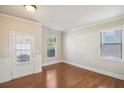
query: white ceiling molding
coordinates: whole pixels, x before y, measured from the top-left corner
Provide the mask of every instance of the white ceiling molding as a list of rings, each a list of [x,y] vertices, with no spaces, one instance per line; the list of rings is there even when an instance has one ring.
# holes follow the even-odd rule
[[[0,13],[0,16],[3,16],[11,18],[18,20],[26,21],[29,22],[41,25],[41,23],[34,21],[29,20],[24,18],[14,16],[2,13]]]
[[[64,32],[64,33],[76,31],[81,29],[85,29],[93,26],[106,23],[117,20],[122,19],[124,18],[124,16],[118,16],[120,17],[115,17],[110,19],[101,21],[87,25],[84,25],[73,28],[69,29],[65,31]]]
[[[110,19],[101,21],[87,25],[84,25],[76,27],[69,29],[62,31],[64,30],[57,30],[53,28],[51,28],[45,25],[42,25],[42,28],[45,29],[50,30],[48,31],[60,32],[64,32],[64,33],[76,31],[82,29],[86,29],[86,28],[100,24],[106,23],[109,22],[116,20],[118,20],[124,18],[124,16],[118,16],[120,17],[115,17]],[[19,17],[14,16],[2,13],[0,13],[0,16],[3,16],[15,19],[19,20],[23,20],[29,22],[37,24],[40,24],[41,26],[41,23],[33,21]]]
[[[64,32],[61,30],[57,30],[49,27],[45,25],[42,25],[42,29],[46,29],[50,31],[59,32]]]
[[[28,13],[25,9],[23,5],[19,6],[20,5],[11,5],[13,6],[7,5],[1,5],[0,8],[0,13],[4,13],[5,14],[14,16],[22,18],[33,21],[39,22],[47,28],[52,30],[55,31],[61,31],[66,32],[80,29],[81,28],[86,28],[90,26],[92,26],[98,24],[105,23],[102,21],[109,19],[115,19],[119,17],[120,18],[119,16],[123,16],[124,14],[124,6],[118,5],[103,5],[105,6],[99,5],[100,6],[94,5],[89,5],[83,6],[85,5],[77,6],[74,5],[70,6],[67,5],[63,6],[55,6],[57,5],[51,6],[49,5],[45,6],[41,5],[37,5],[38,10],[34,13]]]

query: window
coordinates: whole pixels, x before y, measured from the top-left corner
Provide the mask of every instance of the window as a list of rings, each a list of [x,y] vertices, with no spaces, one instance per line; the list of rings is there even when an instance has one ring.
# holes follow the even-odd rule
[[[120,29],[117,29],[113,30],[107,30],[100,33],[100,40],[101,38],[100,43],[100,48],[101,52],[100,56],[107,58],[113,58],[122,59],[122,31]]]
[[[49,36],[47,42],[47,57],[55,57],[56,55],[56,37],[52,36]]]
[[[31,51],[30,53],[31,50],[31,38],[30,37],[22,36],[21,34],[17,34],[16,41],[16,61],[20,63],[21,63],[29,62],[30,60]]]

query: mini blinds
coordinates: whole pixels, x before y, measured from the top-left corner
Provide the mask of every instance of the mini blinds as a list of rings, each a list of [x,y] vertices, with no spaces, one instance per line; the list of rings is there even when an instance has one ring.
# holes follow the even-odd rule
[[[120,29],[114,29],[110,30],[107,30],[100,33],[100,40],[101,38],[100,43],[101,54],[99,54],[103,57],[112,58],[117,58],[121,59],[122,57],[122,30]]]

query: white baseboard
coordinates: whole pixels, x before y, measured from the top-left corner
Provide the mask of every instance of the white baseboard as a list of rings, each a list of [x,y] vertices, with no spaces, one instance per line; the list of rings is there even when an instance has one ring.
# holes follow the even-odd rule
[[[42,66],[46,66],[58,63],[63,62],[62,60],[57,60],[59,61],[51,61],[44,63],[42,63]]]
[[[112,77],[119,79],[124,80],[124,75],[120,74],[107,71],[101,69],[88,66],[80,64],[74,63],[76,62],[62,61],[65,63],[69,64],[82,68],[92,71],[102,74]]]

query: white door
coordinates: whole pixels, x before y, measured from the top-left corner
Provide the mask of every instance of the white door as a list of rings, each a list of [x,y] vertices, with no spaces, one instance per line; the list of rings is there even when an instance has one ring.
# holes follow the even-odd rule
[[[11,32],[11,58],[12,74],[12,79],[13,79],[24,76],[31,74],[35,73],[34,72],[34,55],[35,51],[34,44],[34,35],[32,34],[27,33],[15,32]]]

